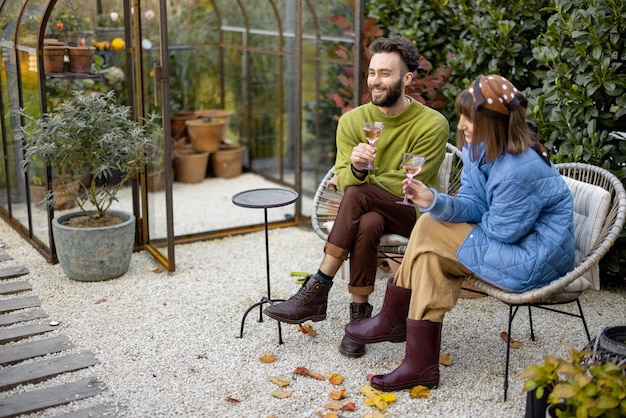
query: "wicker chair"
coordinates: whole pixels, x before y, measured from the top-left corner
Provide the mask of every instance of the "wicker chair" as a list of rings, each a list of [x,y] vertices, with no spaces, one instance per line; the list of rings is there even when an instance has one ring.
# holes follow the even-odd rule
[[[544,287],[521,293],[507,291],[491,285],[479,277],[466,277],[464,288],[471,292],[476,292],[493,297],[506,304],[509,308],[504,387],[504,402],[507,398],[512,322],[519,308],[524,306],[528,307],[531,340],[535,340],[531,308],[535,307],[581,319],[588,340],[591,340],[580,302],[579,297],[584,290],[590,287],[596,289],[600,288],[598,263],[613,245],[623,229],[626,216],[626,192],[620,180],[607,170],[596,166],[580,163],[565,163],[555,165],[572,191],[574,201],[575,245],[576,250],[575,265],[572,270]],[[326,240],[328,231],[327,226],[334,219],[342,194],[327,188],[326,184],[332,177],[332,169],[320,185],[314,199],[314,208],[312,214],[312,222],[314,230],[322,239]],[[446,158],[440,170],[440,175],[447,173],[448,182],[439,180],[443,190],[455,195],[460,185],[460,173],[462,164],[459,151],[450,144]],[[392,253],[401,258],[406,249],[406,242],[393,245],[382,243],[379,247],[382,253]],[[576,303],[578,314],[557,309],[559,305]]]
[[[626,192],[620,180],[607,170],[596,166],[580,163],[564,163],[555,165],[571,189],[574,201],[575,244],[576,250],[575,265],[572,270],[543,287],[520,293],[508,291],[493,286],[478,277],[467,277],[466,282],[479,292],[494,297],[509,306],[509,311],[504,388],[504,402],[507,398],[510,350],[512,321],[520,307],[527,306],[530,325],[530,339],[535,340],[532,319],[531,308],[535,307],[579,318],[581,319],[588,340],[591,340],[579,299],[583,290],[591,287],[600,290],[598,262],[608,252],[622,231],[626,217]],[[556,309],[555,306],[576,302],[578,314]]]

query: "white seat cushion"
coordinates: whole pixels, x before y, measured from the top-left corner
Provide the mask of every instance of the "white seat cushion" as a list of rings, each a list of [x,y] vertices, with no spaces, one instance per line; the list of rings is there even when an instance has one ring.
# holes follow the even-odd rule
[[[563,176],[563,178],[570,189],[574,202],[575,250],[576,248],[575,260],[578,264],[584,256],[588,254],[597,241],[608,212],[611,198],[610,193],[603,188],[579,181]],[[566,291],[579,291],[591,287],[596,290],[600,290],[600,285],[599,268],[597,264],[596,265],[568,287]]]

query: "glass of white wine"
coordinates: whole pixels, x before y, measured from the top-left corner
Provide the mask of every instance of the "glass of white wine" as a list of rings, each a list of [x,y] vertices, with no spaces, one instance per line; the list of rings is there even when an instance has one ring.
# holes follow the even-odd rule
[[[411,179],[420,172],[426,160],[426,157],[414,154],[408,153],[402,153],[402,168],[407,178]],[[413,203],[409,201],[406,195],[405,195],[403,200],[395,203],[409,206],[413,206]]]
[[[362,127],[365,137],[369,144],[373,146],[380,136],[384,127],[384,123],[375,121],[366,121],[362,123]],[[379,168],[372,165],[372,161],[370,161],[366,167],[363,168],[366,170],[376,170]]]

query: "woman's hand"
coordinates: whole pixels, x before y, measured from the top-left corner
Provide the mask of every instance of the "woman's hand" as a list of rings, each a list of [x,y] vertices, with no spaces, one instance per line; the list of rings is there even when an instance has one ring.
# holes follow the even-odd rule
[[[431,205],[434,199],[434,195],[428,186],[418,180],[417,180],[407,178],[403,180],[403,192],[413,203],[423,207],[427,207]]]

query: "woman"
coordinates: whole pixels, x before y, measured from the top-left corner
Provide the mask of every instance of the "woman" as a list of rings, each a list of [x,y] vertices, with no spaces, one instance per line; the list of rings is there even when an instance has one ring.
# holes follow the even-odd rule
[[[443,318],[459,298],[463,278],[473,274],[503,289],[521,292],[545,285],[571,269],[574,261],[573,204],[570,191],[540,145],[536,141],[526,119],[524,97],[509,81],[498,75],[478,76],[472,86],[460,93],[456,101],[456,109],[459,116],[457,139],[463,154],[463,166],[460,191],[456,197],[441,194],[419,181],[405,179],[402,190],[424,213],[415,225],[402,263],[394,278],[389,281],[380,313],[371,319],[347,324],[345,333],[359,342],[370,343],[383,341],[406,342],[405,360],[397,369],[386,375],[375,375],[370,382],[373,387],[386,391],[405,389],[418,385],[434,388],[439,382],[438,362]]]

